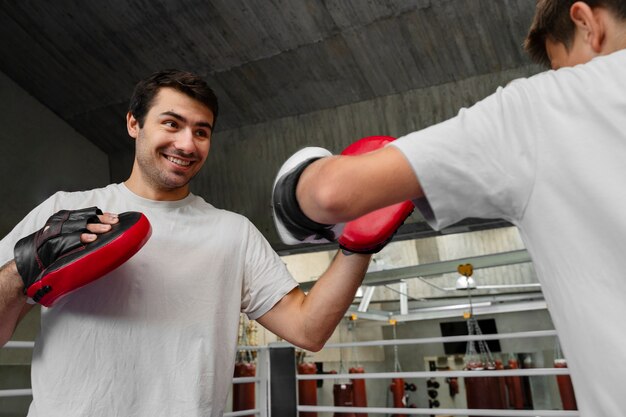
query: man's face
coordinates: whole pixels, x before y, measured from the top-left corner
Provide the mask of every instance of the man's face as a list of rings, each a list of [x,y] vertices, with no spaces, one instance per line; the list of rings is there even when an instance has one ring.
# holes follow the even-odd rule
[[[138,171],[139,186],[149,194],[156,193],[159,198],[183,198],[188,192],[188,183],[197,174],[208,156],[214,116],[211,110],[196,100],[172,88],[162,88],[158,92],[141,128],[132,116],[128,119],[130,135],[136,139],[135,167]]]
[[[551,63],[551,67],[555,70],[564,67],[570,67],[590,61],[595,55],[592,50],[588,47],[587,43],[582,40],[578,31],[569,50],[568,50],[563,43],[547,38],[546,41],[546,50]]]

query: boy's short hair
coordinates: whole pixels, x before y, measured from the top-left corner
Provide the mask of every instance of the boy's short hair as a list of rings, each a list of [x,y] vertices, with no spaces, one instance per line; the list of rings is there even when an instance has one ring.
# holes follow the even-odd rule
[[[577,1],[581,1],[593,8],[598,7],[603,7],[611,11],[618,17],[622,19],[626,19],[626,0],[537,0],[535,14],[527,36],[524,43],[524,48],[534,62],[550,67],[550,60],[547,53],[545,43],[548,38],[552,40],[563,44],[568,51],[571,46],[574,38],[575,28],[574,22],[570,19],[570,8]]]

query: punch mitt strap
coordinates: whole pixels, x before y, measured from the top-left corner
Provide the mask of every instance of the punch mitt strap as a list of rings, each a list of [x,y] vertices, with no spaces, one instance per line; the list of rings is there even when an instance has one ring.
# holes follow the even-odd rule
[[[80,242],[80,235],[88,231],[86,227],[88,223],[99,223],[97,215],[102,213],[98,208],[93,208],[71,211],[63,210],[51,216],[42,229],[19,241],[15,247],[15,262],[24,282],[26,294],[35,301],[45,306],[51,306],[61,297],[101,277],[124,263],[142,247],[151,235],[151,226],[144,214],[137,212],[127,212],[119,214],[119,220],[107,233],[98,234],[96,241],[85,244]]]
[[[50,264],[64,254],[68,254],[73,250],[84,247],[80,240],[81,234],[88,232],[86,227],[88,223],[100,223],[98,216],[103,213],[96,207],[77,210],[62,210],[52,215],[47,221],[43,228],[18,241],[14,248],[14,256],[17,268],[24,282],[26,289],[35,282]]]

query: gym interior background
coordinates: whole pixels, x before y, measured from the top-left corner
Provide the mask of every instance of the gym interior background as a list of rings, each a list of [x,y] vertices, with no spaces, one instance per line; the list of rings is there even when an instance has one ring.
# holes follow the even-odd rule
[[[328,264],[333,253],[332,246],[287,247],[278,240],[271,220],[269,199],[274,176],[284,159],[303,146],[318,145],[337,153],[355,140],[368,135],[388,135],[397,137],[445,119],[516,78],[531,75],[542,70],[530,62],[520,47],[534,10],[534,0],[387,0],[378,2],[296,0],[276,2],[170,0],[78,3],[65,0],[3,3],[0,12],[0,121],[2,197],[0,201],[0,236],[4,236],[27,212],[57,190],[73,191],[125,180],[131,169],[133,148],[125,130],[125,110],[135,82],[155,70],[174,67],[201,73],[218,93],[222,106],[208,163],[192,184],[192,190],[216,206],[246,215],[260,229],[306,289]],[[399,231],[394,242],[375,257],[363,287],[329,344],[447,336],[462,333],[471,295],[473,311],[484,331],[502,334],[553,329],[535,274],[516,230],[500,219],[469,219],[436,234],[416,212]],[[381,372],[462,369],[466,345],[451,347],[439,342],[429,344],[326,348],[319,353],[299,352],[298,356],[326,371],[344,372],[360,364],[367,373]],[[521,367],[551,367],[558,353],[556,336],[540,338],[502,339],[489,349],[506,364],[515,358]],[[458,394],[452,395],[450,378],[407,379],[405,404],[422,408],[463,406],[463,383]],[[0,390],[28,388],[31,350],[27,349],[0,349]],[[525,408],[556,409],[563,408],[555,376],[524,377]],[[380,407],[394,406],[389,380],[367,380],[368,405]],[[0,417],[23,416],[30,400],[28,396],[0,397]],[[264,346],[277,342],[274,336],[242,320],[243,343]],[[474,263],[476,290],[457,290],[456,264]],[[30,314],[17,330],[12,341],[32,341],[38,332],[37,314]],[[325,380],[317,390],[318,404],[333,405],[333,380]],[[431,391],[437,381],[437,397]]]

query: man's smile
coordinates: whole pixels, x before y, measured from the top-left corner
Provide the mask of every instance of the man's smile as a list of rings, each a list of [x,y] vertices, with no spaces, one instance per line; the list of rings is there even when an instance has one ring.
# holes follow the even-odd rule
[[[165,155],[164,155],[167,160],[177,165],[182,167],[186,167],[190,165],[193,162],[189,160],[184,160],[173,156]]]

